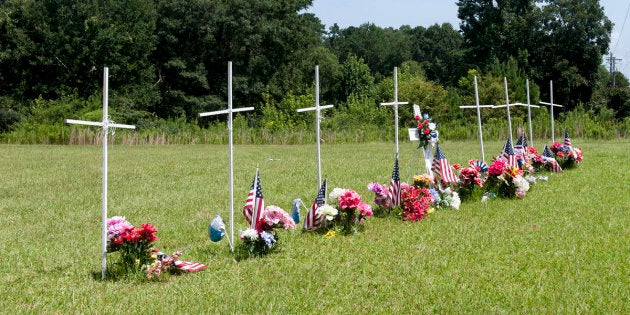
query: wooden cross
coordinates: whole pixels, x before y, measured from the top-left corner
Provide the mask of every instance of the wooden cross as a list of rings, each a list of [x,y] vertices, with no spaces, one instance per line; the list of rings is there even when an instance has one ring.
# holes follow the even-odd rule
[[[106,267],[107,241],[107,198],[108,150],[108,138],[109,128],[135,129],[135,126],[131,125],[117,124],[109,120],[108,111],[108,82],[109,72],[107,67],[105,66],[103,76],[103,117],[101,122],[85,121],[81,120],[65,119],[64,122],[70,124],[74,124],[94,126],[99,126],[103,128],[102,150],[103,154],[102,161],[102,279],[105,279]]]
[[[540,104],[546,105],[550,107],[551,125],[551,136],[552,144],[555,140],[554,133],[554,113],[553,108],[556,107],[562,107],[564,106],[558,104],[554,104],[553,99],[553,82],[554,81],[550,80],[550,102],[540,102]]]
[[[231,60],[228,64],[228,107],[226,110],[222,110],[200,113],[198,117],[203,117],[224,114],[228,115],[228,141],[229,143],[228,156],[229,188],[229,194],[230,212],[229,216],[230,232],[230,237],[228,238],[231,251],[234,252],[234,207],[233,184],[233,127],[232,123],[233,119],[233,113],[254,110],[254,107],[248,107],[233,109],[232,90],[232,64]]]
[[[394,70],[394,101],[392,102],[384,103],[380,103],[380,105],[385,106],[393,106],[395,115],[395,152],[397,155],[399,151],[398,128],[399,122],[398,109],[398,105],[405,105],[409,103],[407,102],[399,102],[398,99],[398,92],[397,71],[397,67],[395,67]]]
[[[480,105],[479,102],[478,86],[477,82],[477,78],[475,75],[474,77],[475,97],[476,105],[463,105],[458,107],[464,109],[471,108],[475,108],[477,109],[478,131],[480,141],[481,159],[485,162],[484,146],[483,142],[483,138],[481,118],[480,108],[492,108],[495,106],[491,105]]]
[[[321,186],[321,151],[320,147],[321,139],[320,132],[321,110],[324,109],[331,108],[335,105],[320,105],[319,96],[319,68],[317,65],[315,68],[315,81],[316,85],[315,90],[315,107],[297,109],[297,112],[316,111],[316,137],[317,157],[317,161],[318,181],[317,192]]]

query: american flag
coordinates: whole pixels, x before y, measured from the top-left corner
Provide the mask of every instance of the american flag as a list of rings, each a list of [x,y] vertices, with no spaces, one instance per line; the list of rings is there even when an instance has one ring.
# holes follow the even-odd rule
[[[548,158],[554,158],[554,154],[551,151],[547,145],[546,144],[543,150],[542,155],[542,156]]]
[[[264,206],[264,201],[260,179],[257,168],[256,174],[252,182],[249,193],[247,197],[246,203],[243,209],[243,213],[246,219],[252,228],[255,228],[258,221],[262,218],[265,205]]]
[[[303,228],[306,230],[311,230],[316,229],[320,227],[322,222],[322,215],[317,213],[317,209],[321,206],[326,204],[327,179],[325,179],[321,186],[315,199],[310,209],[305,218]]]
[[[542,155],[545,159],[546,163],[549,163],[551,166],[551,171],[554,172],[561,172],[563,171],[561,167],[555,158],[553,153],[551,151],[547,145],[546,144],[543,150]]]
[[[459,181],[454,174],[445,156],[439,146],[436,147],[436,152],[433,160],[432,169],[435,173],[439,175],[443,184],[446,185],[451,182],[455,183]]]
[[[515,154],[523,154],[525,153],[528,146],[527,140],[526,139],[525,134],[521,134],[514,147],[514,150]]]
[[[393,208],[400,205],[401,194],[400,185],[399,164],[398,160],[398,156],[396,155],[392,176],[389,187],[388,196],[390,203],[390,207]]]
[[[571,150],[572,148],[572,146],[570,138],[569,137],[568,130],[565,126],[564,135],[564,146],[569,147]]]
[[[176,260],[172,262],[172,266],[179,270],[189,272],[194,272],[202,270],[207,268],[207,266],[203,264],[199,263],[189,262],[180,260]],[[162,261],[168,259],[169,257],[168,255],[162,252],[152,249],[152,252],[156,255],[158,260]]]
[[[505,144],[501,153],[500,159],[507,161],[507,165],[510,166],[517,168],[519,167],[516,155],[515,155],[511,140],[512,139],[508,138]]]

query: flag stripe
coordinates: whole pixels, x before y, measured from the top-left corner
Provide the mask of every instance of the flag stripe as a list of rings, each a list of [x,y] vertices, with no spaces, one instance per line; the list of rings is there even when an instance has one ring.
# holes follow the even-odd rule
[[[391,208],[393,208],[400,205],[401,193],[400,186],[399,165],[398,158],[396,155],[392,176],[389,187],[388,194],[389,204]]]
[[[322,205],[326,204],[326,195],[327,179],[325,179],[321,186],[315,199],[309,211],[306,216],[303,227],[304,229],[309,230],[316,229],[320,227],[323,219],[322,215],[317,213],[317,209]]]
[[[265,207],[262,189],[260,182],[260,178],[257,170],[248,194],[245,205],[243,209],[243,213],[246,219],[252,228],[254,228],[257,222],[262,218],[264,209]]]
[[[444,185],[448,185],[450,183],[455,183],[459,181],[453,172],[449,163],[439,146],[437,146],[436,151],[432,165],[432,170],[439,176],[441,180]]]

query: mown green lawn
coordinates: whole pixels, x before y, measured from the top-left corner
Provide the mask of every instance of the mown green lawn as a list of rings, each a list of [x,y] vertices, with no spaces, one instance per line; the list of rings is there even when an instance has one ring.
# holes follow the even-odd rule
[[[464,202],[459,210],[437,210],[422,222],[403,222],[394,217],[370,218],[362,235],[330,237],[298,230],[280,232],[281,251],[260,259],[234,261],[226,240],[213,244],[207,237],[207,225],[217,213],[228,221],[228,195],[227,146],[202,145],[168,146],[111,146],[109,152],[109,215],[123,215],[136,226],[147,221],[158,227],[158,249],[168,252],[190,246],[181,259],[206,263],[209,268],[197,273],[166,277],[162,282],[100,280],[101,176],[101,148],[97,146],[32,146],[0,145],[0,285],[0,311],[11,313],[342,313],[591,313],[630,314],[630,141],[572,140],[584,150],[584,161],[578,169],[550,175],[548,182],[538,182],[524,199]],[[235,205],[236,231],[247,227],[241,211],[255,170],[259,166],[266,205],[275,204],[288,211],[293,198],[301,198],[310,206],[318,187],[314,144],[294,146],[236,146],[235,151]],[[373,196],[364,189],[369,181],[388,183],[393,164],[393,143],[322,145],[322,168],[330,186],[355,189],[371,202]],[[465,164],[470,158],[478,158],[479,150],[475,142],[445,142],[440,145],[451,163]],[[405,181],[423,169],[420,153],[411,142],[401,142],[401,178]],[[486,156],[499,153],[502,142],[487,143]],[[541,139],[535,145],[541,150]]]

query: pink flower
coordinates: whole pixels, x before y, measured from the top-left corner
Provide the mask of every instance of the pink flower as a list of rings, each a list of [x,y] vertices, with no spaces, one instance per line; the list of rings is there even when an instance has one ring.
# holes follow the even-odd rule
[[[360,198],[360,196],[356,191],[352,190],[347,190],[344,194],[340,196],[338,200],[341,210],[353,209],[357,209],[360,205],[362,202]]]
[[[503,160],[495,160],[489,168],[488,173],[489,171],[489,175],[497,176],[502,174],[505,167],[505,161]]]
[[[287,212],[280,208],[273,205],[271,205],[265,208],[264,215],[263,219],[267,225],[271,227],[276,226],[281,226],[285,228],[285,229],[296,228],[296,224]]]
[[[360,213],[362,215],[367,217],[371,217],[373,214],[372,208],[369,204],[362,202],[359,207]]]

